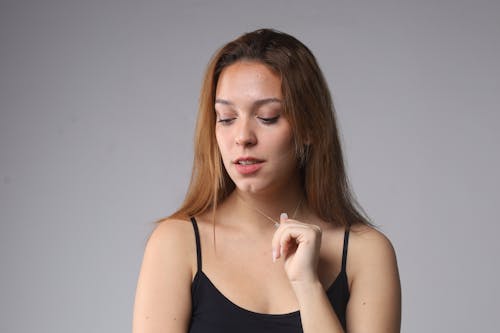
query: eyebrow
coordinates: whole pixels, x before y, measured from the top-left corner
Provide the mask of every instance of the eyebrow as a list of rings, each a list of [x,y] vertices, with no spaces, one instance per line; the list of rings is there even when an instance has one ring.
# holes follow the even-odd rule
[[[259,107],[266,104],[273,103],[277,103],[282,104],[283,102],[281,99],[272,97],[273,98],[267,98],[261,99],[254,101],[252,105],[254,108]],[[233,105],[235,104],[230,101],[223,99],[219,98],[215,99],[215,104],[221,104],[231,106],[235,106]]]

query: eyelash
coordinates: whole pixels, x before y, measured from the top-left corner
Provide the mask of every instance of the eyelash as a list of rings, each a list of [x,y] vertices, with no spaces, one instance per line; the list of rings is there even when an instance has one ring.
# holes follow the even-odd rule
[[[268,125],[276,123],[280,117],[280,115],[270,118],[265,118],[259,117],[259,118],[264,124]]]
[[[278,120],[280,117],[280,115],[270,118],[268,118],[258,117],[258,118],[263,124],[268,125],[275,124]],[[227,118],[225,119],[218,119],[217,122],[222,124],[223,125],[229,125],[237,118]]]
[[[218,119],[217,122],[222,124],[223,125],[230,125],[235,118],[228,118],[226,119]]]

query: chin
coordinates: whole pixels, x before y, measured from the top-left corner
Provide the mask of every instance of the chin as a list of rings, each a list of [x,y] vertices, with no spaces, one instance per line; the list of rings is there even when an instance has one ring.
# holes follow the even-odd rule
[[[293,174],[291,174],[286,177],[281,174],[266,174],[262,173],[262,174],[252,177],[242,177],[239,175],[230,175],[237,190],[243,193],[256,194],[269,194],[273,192],[287,190],[289,187]]]
[[[245,183],[236,183],[236,187],[239,191],[249,193],[257,193],[261,192],[261,187],[255,184]]]
[[[270,184],[264,184],[261,182],[253,180],[240,180],[235,182],[234,182],[237,189],[242,192],[256,194],[264,192],[268,189]]]
[[[283,184],[279,184],[275,182],[252,181],[240,181],[235,183],[236,187],[240,192],[245,193],[257,195],[262,194],[270,194],[274,192],[282,190],[287,185]]]

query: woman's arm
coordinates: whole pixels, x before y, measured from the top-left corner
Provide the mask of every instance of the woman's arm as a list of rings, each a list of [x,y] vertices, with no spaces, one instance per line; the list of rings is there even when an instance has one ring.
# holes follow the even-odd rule
[[[399,275],[394,251],[389,241],[379,232],[367,227],[355,227],[363,231],[355,230],[351,231],[348,251],[347,272],[351,278],[350,297],[346,312],[347,332],[353,332],[388,333],[399,332],[400,326],[401,301]],[[282,224],[273,238],[273,248],[277,253],[277,257],[282,257],[285,262],[285,269],[295,292],[300,308],[303,329],[305,333],[338,332],[344,332],[336,315],[317,276],[317,264],[321,234],[317,227],[305,224],[297,221],[282,219]],[[283,255],[279,254],[283,248]]]
[[[349,243],[347,271],[352,277],[351,292],[346,315],[348,332],[360,332],[387,333],[400,332],[401,316],[401,288],[395,252],[389,240],[381,233],[369,227],[361,227],[361,231],[352,231]]]
[[[166,332],[179,333],[184,333],[188,331],[191,309],[191,285],[193,270],[196,260],[194,235],[192,225],[185,221],[169,220],[160,223],[153,232],[146,246],[142,265],[138,281],[134,308],[133,327],[133,333],[162,333]]]

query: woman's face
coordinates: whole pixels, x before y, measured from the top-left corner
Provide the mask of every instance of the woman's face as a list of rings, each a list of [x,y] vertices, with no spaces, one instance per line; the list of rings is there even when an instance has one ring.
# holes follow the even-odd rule
[[[286,189],[287,184],[292,184],[294,177],[298,177],[298,171],[294,148],[292,131],[289,123],[283,113],[283,100],[280,77],[260,62],[240,61],[227,67],[221,72],[216,89],[215,111],[216,115],[216,137],[224,165],[229,175],[239,189],[246,192],[258,193]]]

